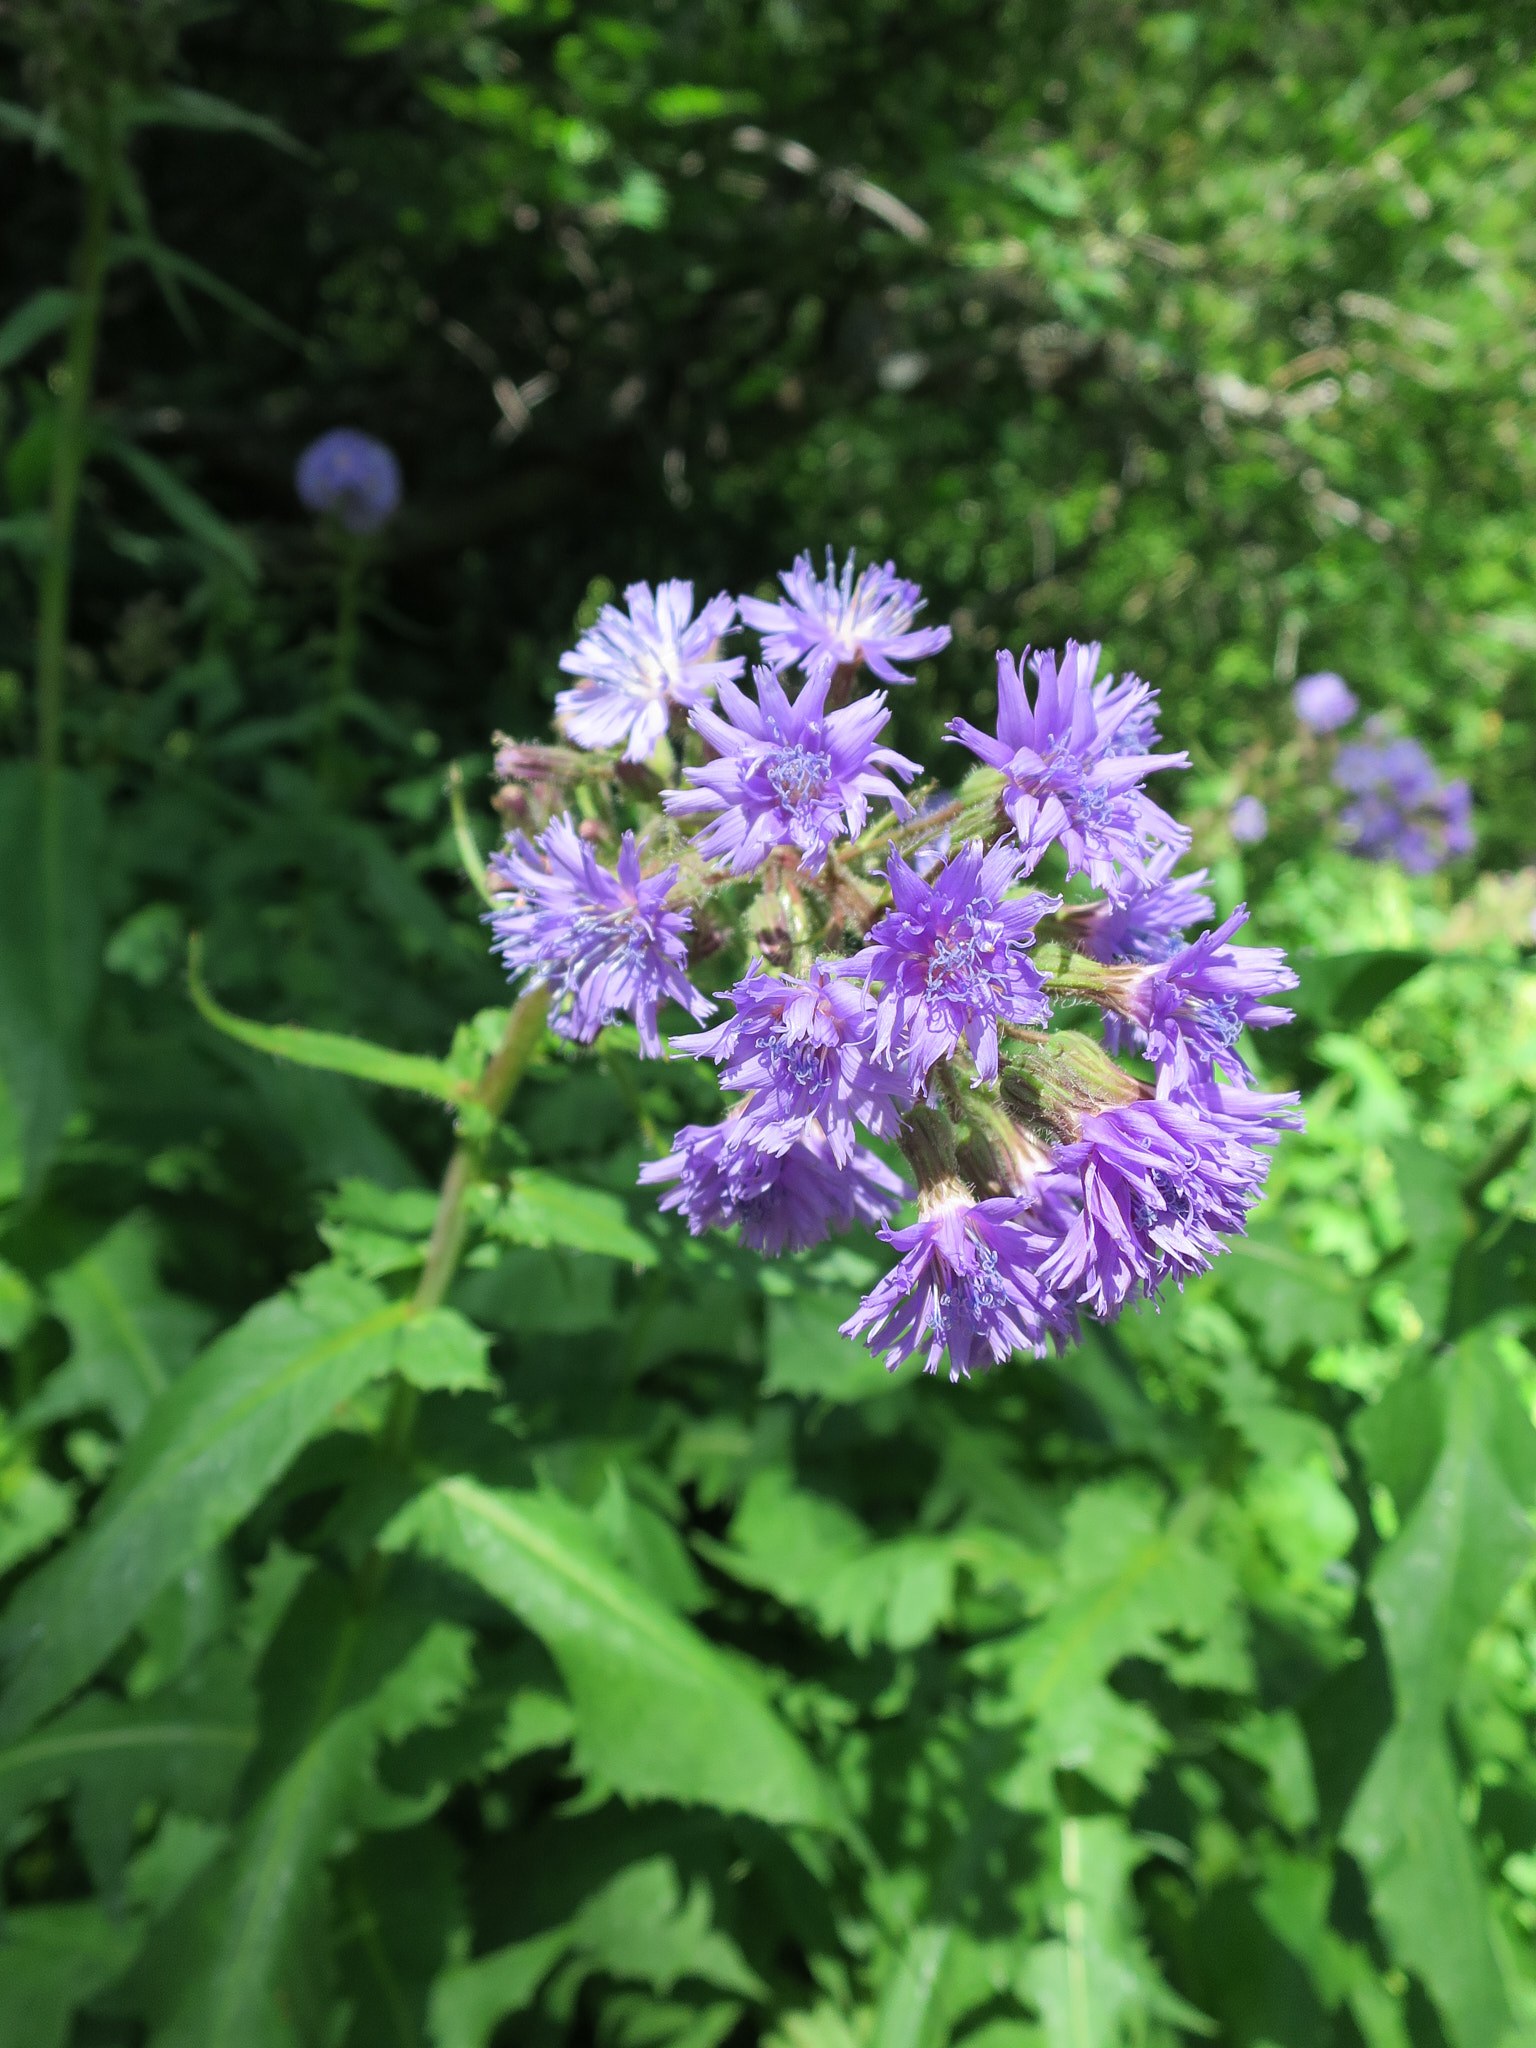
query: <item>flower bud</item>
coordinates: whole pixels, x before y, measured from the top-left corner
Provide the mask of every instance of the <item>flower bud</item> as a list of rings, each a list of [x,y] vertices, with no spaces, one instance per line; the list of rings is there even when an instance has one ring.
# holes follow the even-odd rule
[[[1059,1032],[1046,1039],[1011,1045],[1009,1066],[1002,1076],[1000,1091],[1006,1108],[1024,1129],[1050,1142],[1070,1142],[1079,1137],[1083,1121],[1108,1109],[1151,1097],[1153,1090],[1126,1074],[1089,1038],[1077,1032]]]

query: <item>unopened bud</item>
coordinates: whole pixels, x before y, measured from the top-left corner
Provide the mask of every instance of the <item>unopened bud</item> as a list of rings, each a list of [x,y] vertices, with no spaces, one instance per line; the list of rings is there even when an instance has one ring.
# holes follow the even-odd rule
[[[1026,1129],[1051,1142],[1069,1142],[1079,1137],[1083,1121],[1109,1108],[1148,1098],[1154,1091],[1119,1068],[1093,1040],[1078,1032],[1059,1032],[1039,1041],[1010,1046],[1010,1063],[1000,1082],[1000,1094],[1009,1112]]]

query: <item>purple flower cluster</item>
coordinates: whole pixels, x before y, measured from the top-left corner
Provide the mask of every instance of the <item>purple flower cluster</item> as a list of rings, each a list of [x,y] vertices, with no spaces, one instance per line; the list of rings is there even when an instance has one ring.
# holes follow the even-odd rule
[[[572,805],[534,840],[519,833],[491,865],[501,893],[489,920],[509,972],[551,987],[554,1028],[584,1042],[620,1014],[633,1018],[648,1054],[660,1054],[663,1003],[701,1020],[714,1006],[691,982],[692,964],[742,938],[723,1022],[673,1040],[675,1051],[712,1063],[730,1102],[719,1122],[687,1125],[640,1177],[695,1234],[728,1227],[762,1252],[804,1251],[835,1230],[875,1229],[898,1257],[844,1326],[894,1368],[911,1359],[954,1378],[1067,1341],[1084,1314],[1104,1317],[1208,1267],[1258,1196],[1293,1099],[1259,1092],[1239,1044],[1244,1031],[1288,1019],[1269,999],[1295,983],[1277,949],[1235,943],[1245,910],[1214,926],[1203,872],[1174,872],[1189,835],[1146,791],[1147,776],[1186,761],[1158,748],[1156,694],[1136,676],[1100,676],[1097,645],[1000,659],[997,733],[956,720],[949,730],[987,769],[950,800],[923,790],[916,815],[901,789],[923,771],[881,741],[892,715],[883,690],[850,695],[862,669],[887,685],[948,642],[947,629],[915,627],[922,594],[889,564],[815,574],[808,554],[781,577],[783,600],[714,598],[695,619],[689,584],[630,588],[627,618],[610,606],[561,665],[581,679],[559,699],[564,736],[589,755],[502,745],[510,777]],[[1026,883],[1052,848],[1100,894],[1070,907]],[[670,730],[681,785],[648,799],[645,778],[589,751],[622,748],[626,762],[649,761]],[[764,644],[749,690],[717,647],[739,612]],[[1055,1001],[1099,1005],[1104,1044],[1056,1026]],[[1124,1049],[1151,1063],[1151,1084],[1115,1064]],[[899,1148],[911,1183],[876,1148]],[[619,842],[611,868],[595,850]]]
[[[1389,737],[1374,721],[1367,722],[1366,738],[1341,748],[1334,766],[1334,782],[1351,798],[1339,815],[1348,847],[1363,859],[1395,861],[1412,874],[1425,874],[1472,850],[1475,843],[1470,792],[1465,780],[1442,780],[1424,748],[1410,736]]]
[[[346,531],[358,536],[370,535],[384,526],[400,506],[402,491],[400,466],[393,452],[386,444],[353,428],[332,428],[307,446],[298,459],[294,480],[298,497],[310,511],[335,518]]]

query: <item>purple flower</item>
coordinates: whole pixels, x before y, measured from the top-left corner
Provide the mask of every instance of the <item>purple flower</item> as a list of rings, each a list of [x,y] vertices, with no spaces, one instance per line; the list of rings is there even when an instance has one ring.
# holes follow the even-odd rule
[[[1095,885],[1117,895],[1126,888],[1126,875],[1144,878],[1155,847],[1186,848],[1190,835],[1142,791],[1142,778],[1154,769],[1187,765],[1187,755],[1116,751],[1122,732],[1130,725],[1140,746],[1154,738],[1145,720],[1147,700],[1130,677],[1113,692],[1094,685],[1100,647],[1068,642],[1060,667],[1049,649],[1032,657],[1038,687],[1033,707],[1011,653],[998,653],[999,731],[995,739],[963,720],[953,720],[947,732],[1004,776],[1003,800],[1031,871],[1054,841],[1061,840],[1072,873],[1086,871]]]
[[[1261,843],[1268,835],[1268,810],[1259,798],[1251,794],[1244,794],[1235,801],[1228,814],[1228,828],[1232,838],[1238,845],[1252,845]]]
[[[775,668],[808,663],[819,655],[830,658],[833,667],[866,665],[886,684],[907,684],[913,679],[893,665],[897,661],[914,662],[942,650],[951,640],[948,626],[913,629],[913,619],[924,606],[920,586],[897,576],[893,562],[869,566],[854,580],[854,554],[850,551],[839,578],[829,547],[825,577],[817,579],[808,550],[780,578],[787,602],[768,602],[744,596],[738,600],[743,621],[764,635],[764,653]]]
[[[1146,879],[1135,879],[1119,900],[1101,900],[1080,918],[1079,944],[1090,957],[1105,964],[1114,961],[1156,962],[1167,960],[1182,947],[1185,928],[1214,916],[1214,903],[1199,887],[1207,879],[1204,868],[1180,877],[1171,872],[1178,855],[1176,849],[1165,848],[1149,860]]]
[[[677,1040],[678,1047],[716,1060],[726,1089],[749,1091],[751,1099],[740,1112],[740,1130],[763,1150],[784,1155],[799,1141],[809,1122],[819,1124],[834,1162],[843,1167],[858,1152],[856,1122],[888,1140],[898,1137],[900,1112],[891,1098],[903,1092],[901,1079],[872,1054],[876,1013],[867,989],[827,962],[817,961],[803,980],[772,975],[756,964],[730,993],[736,1014],[710,1031]]]
[[[596,622],[560,660],[561,670],[582,679],[557,697],[557,723],[575,744],[588,749],[624,746],[626,761],[647,760],[665,733],[673,708],[689,709],[705,700],[719,681],[736,678],[743,668],[742,658],[714,659],[719,640],[734,627],[736,602],[723,593],[707,602],[692,623],[693,587],[690,581],[661,582],[654,594],[643,581],[626,587],[627,618],[614,605],[604,605]]]
[[[906,1061],[914,1090],[921,1087],[932,1064],[951,1055],[963,1040],[983,1081],[997,1078],[999,1024],[1036,1025],[1048,1012],[1041,977],[1027,957],[1039,918],[1059,902],[1036,892],[1011,902],[1004,899],[1025,861],[1018,849],[1002,841],[985,853],[977,840],[966,846],[927,882],[893,850],[886,868],[894,903],[871,930],[868,944],[847,966],[882,988],[876,1006],[875,1056]]]
[[[1350,850],[1365,859],[1396,861],[1411,873],[1429,873],[1449,859],[1471,852],[1475,842],[1469,786],[1461,779],[1442,783],[1426,750],[1412,737],[1387,737],[1375,719],[1367,726],[1368,739],[1343,747],[1334,766],[1334,782],[1355,798],[1340,813],[1340,823]]]
[[[1129,673],[1119,680],[1112,675],[1093,682],[1092,691],[1094,714],[1100,728],[1110,734],[1106,751],[1110,756],[1130,756],[1152,753],[1159,743],[1157,728],[1158,692],[1141,679]],[[1100,643],[1091,643],[1084,651],[1096,668],[1100,653]]]
[[[1102,1319],[1112,1318],[1129,1298],[1153,1292],[1168,1276],[1183,1278],[1205,1270],[1222,1249],[1221,1236],[1242,1231],[1246,1213],[1262,1189],[1269,1162],[1257,1146],[1273,1142],[1273,1130],[1261,1120],[1226,1110],[1220,1099],[1243,1091],[1213,1090],[1211,1103],[1163,1097],[1116,1106],[1084,1120],[1079,1138],[1057,1154],[1059,1168],[1077,1177],[1081,1192],[1078,1212],[1039,1271],[1042,1283],[1065,1301],[1080,1301]]]
[[[348,532],[361,536],[378,531],[398,509],[402,493],[401,471],[393,451],[381,441],[354,429],[343,427],[330,430],[311,443],[299,457],[295,471],[295,487],[300,500],[311,512],[333,515]]]
[[[1266,997],[1297,985],[1279,947],[1234,946],[1227,941],[1248,920],[1247,906],[1239,906],[1223,923],[1184,946],[1165,961],[1146,968],[1112,1008],[1145,1035],[1146,1053],[1160,1068],[1167,1066],[1177,1080],[1211,1081],[1218,1066],[1246,1079],[1249,1071],[1235,1050],[1242,1029],[1288,1023],[1293,1012],[1265,1003]]]
[[[843,831],[855,838],[863,828],[871,797],[887,797],[901,817],[911,816],[910,806],[884,769],[911,780],[919,766],[874,741],[890,717],[881,692],[827,714],[824,709],[832,671],[823,661],[791,703],[780,676],[767,666],[754,669],[757,704],[731,683],[721,684],[720,702],[724,715],[699,707],[691,721],[720,758],[683,771],[693,789],[664,792],[664,807],[675,816],[711,811],[721,813],[694,841],[699,853],[727,861],[733,874],[750,873],[780,844],[799,848],[802,868],[817,872]]]
[[[950,1180],[924,1194],[922,1219],[909,1227],[879,1233],[901,1254],[898,1264],[872,1289],[840,1332],[848,1338],[863,1336],[872,1353],[883,1353],[888,1372],[922,1352],[924,1372],[935,1373],[947,1348],[951,1384],[1020,1350],[1043,1356],[1050,1336],[1064,1329],[1064,1313],[1037,1278],[1035,1249],[1017,1221],[1020,1203],[1011,1197],[977,1202],[961,1182]]]
[[[632,1015],[647,1056],[659,1057],[664,1049],[655,1025],[660,1002],[675,1000],[699,1021],[715,1006],[691,986],[682,970],[687,959],[683,936],[691,927],[691,913],[667,911],[663,905],[678,872],[676,865],[643,879],[633,832],[624,835],[616,874],[602,867],[565,815],[553,821],[533,843],[520,833],[489,864],[512,896],[490,912],[495,946],[511,975],[527,973],[531,984],[552,986],[551,1028],[563,1036],[585,1044],[620,1012]]]
[[[681,1212],[693,1235],[739,1223],[744,1246],[772,1255],[808,1249],[832,1231],[841,1232],[858,1222],[871,1226],[886,1222],[912,1191],[869,1149],[856,1146],[847,1162],[837,1163],[823,1134],[812,1124],[783,1154],[764,1151],[744,1131],[738,1113],[713,1126],[686,1126],[678,1131],[671,1154],[642,1166],[638,1177],[642,1185],[671,1185],[658,1201],[661,1210]]]
[[[1354,717],[1358,709],[1358,700],[1340,676],[1332,672],[1318,672],[1303,677],[1296,683],[1292,695],[1293,708],[1299,723],[1312,733],[1322,735],[1338,730]]]

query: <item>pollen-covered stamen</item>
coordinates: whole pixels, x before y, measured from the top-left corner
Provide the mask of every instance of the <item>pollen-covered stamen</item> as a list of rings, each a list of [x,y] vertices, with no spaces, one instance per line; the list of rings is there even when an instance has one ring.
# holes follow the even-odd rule
[[[765,762],[766,777],[786,811],[798,812],[824,795],[832,775],[832,763],[829,753],[797,742],[782,747]]]

